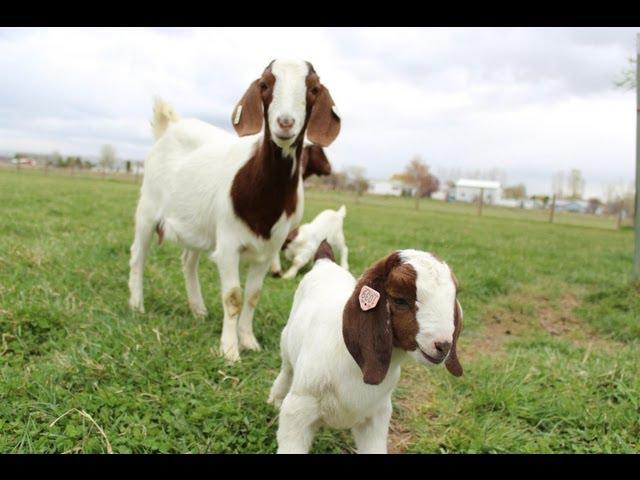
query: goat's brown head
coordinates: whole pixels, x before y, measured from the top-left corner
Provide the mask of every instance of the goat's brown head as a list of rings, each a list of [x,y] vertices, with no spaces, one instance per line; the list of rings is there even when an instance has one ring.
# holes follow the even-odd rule
[[[302,152],[301,159],[301,170],[303,179],[305,179],[312,175],[323,176],[331,175],[331,166],[326,156],[322,147],[310,144],[312,145],[305,145]]]
[[[429,253],[415,250],[403,250],[395,252],[380,260],[366,271],[361,276],[343,311],[343,337],[348,350],[362,371],[364,383],[376,385],[383,381],[387,373],[394,348],[403,349],[419,362],[428,365],[444,362],[449,372],[460,377],[464,371],[457,357],[457,340],[462,328],[463,311],[457,299],[457,283],[450,269],[446,264]]]
[[[275,144],[284,149],[289,149],[293,145],[303,141],[305,132],[309,141],[317,145],[326,147],[334,141],[340,130],[340,118],[336,107],[327,88],[321,84],[319,78],[311,64],[305,61],[273,60],[258,79],[253,81],[232,112],[232,124],[240,136],[256,134],[266,125],[265,132]]]

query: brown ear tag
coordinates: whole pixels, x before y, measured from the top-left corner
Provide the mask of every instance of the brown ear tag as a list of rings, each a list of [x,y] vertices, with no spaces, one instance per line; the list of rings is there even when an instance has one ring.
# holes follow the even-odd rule
[[[372,309],[376,306],[378,302],[380,297],[380,293],[372,288],[368,286],[364,285],[361,290],[359,296],[359,300],[360,306],[363,311],[367,311]]]

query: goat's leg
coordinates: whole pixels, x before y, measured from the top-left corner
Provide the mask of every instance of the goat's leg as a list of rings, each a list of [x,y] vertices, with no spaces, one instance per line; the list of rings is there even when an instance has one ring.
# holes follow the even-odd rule
[[[293,262],[291,266],[285,273],[282,277],[284,279],[290,279],[295,277],[300,269],[312,258],[306,250],[301,252],[300,252],[294,257]]]
[[[352,431],[356,445],[358,454],[372,453],[387,454],[387,442],[390,420],[392,412],[392,407],[390,397],[381,408],[371,417],[361,424],[353,428]]]
[[[260,346],[254,335],[252,325],[255,308],[257,304],[264,279],[269,267],[269,261],[251,264],[248,272],[246,281],[244,302],[239,321],[239,336],[240,350],[245,349],[257,351],[260,350]]]
[[[135,236],[134,241],[130,249],[131,255],[129,264],[130,266],[129,284],[130,295],[129,304],[130,308],[144,314],[143,285],[143,275],[145,260],[152,238],[155,225],[153,220],[141,213],[141,207],[138,207],[136,215],[135,228]]]
[[[279,424],[277,434],[278,449],[277,453],[308,453],[311,447],[318,425],[320,416],[318,402],[314,397],[294,394],[290,391],[284,399],[280,408],[279,419]]]
[[[271,264],[271,273],[275,276],[281,276],[282,274],[282,269],[280,261],[280,254],[278,251],[275,255]]]
[[[284,350],[281,349],[282,362],[280,371],[271,388],[267,403],[274,405],[275,407],[279,409],[285,397],[290,390],[293,378],[293,370],[291,365],[285,355]]]
[[[203,300],[198,275],[198,262],[200,253],[194,250],[184,249],[182,256],[182,268],[184,276],[189,306],[193,315],[197,317],[205,317],[207,314],[207,310]]]
[[[219,272],[221,284],[221,290],[224,315],[222,333],[220,343],[220,354],[230,361],[234,362],[240,359],[237,333],[238,319],[242,303],[242,291],[240,287],[239,270],[239,263],[240,259],[237,249],[231,248],[230,249],[218,250],[210,257],[216,262]]]

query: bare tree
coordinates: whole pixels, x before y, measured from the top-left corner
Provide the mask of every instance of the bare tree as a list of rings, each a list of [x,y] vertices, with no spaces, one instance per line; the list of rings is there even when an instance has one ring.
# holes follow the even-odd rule
[[[526,188],[525,184],[521,183],[520,184],[504,187],[503,192],[504,198],[517,199],[521,199],[526,198]]]
[[[585,181],[580,170],[576,169],[572,169],[569,174],[568,180],[569,198],[572,199],[581,199],[584,191]]]
[[[429,168],[427,164],[423,162],[419,156],[415,156],[405,168],[403,175],[405,182],[416,189],[415,195],[418,197],[430,197],[432,193],[438,190],[440,182],[437,177],[429,172]]]
[[[632,57],[628,58],[629,66],[621,72],[620,78],[616,81],[614,83],[616,87],[628,90],[632,90],[636,88],[636,59]]]
[[[564,178],[564,171],[558,171],[554,173],[552,180],[552,193],[559,199],[563,198]]]
[[[116,152],[114,147],[110,144],[106,144],[102,146],[100,154],[99,164],[102,168],[104,173],[107,169],[111,169],[115,165],[116,157]]]
[[[342,173],[344,174],[346,188],[355,192],[357,197],[360,197],[363,193],[367,191],[369,187],[369,183],[366,177],[366,169],[362,166],[347,166]]]
[[[592,197],[588,199],[588,202],[587,213],[595,214],[602,203],[600,199],[596,197]]]

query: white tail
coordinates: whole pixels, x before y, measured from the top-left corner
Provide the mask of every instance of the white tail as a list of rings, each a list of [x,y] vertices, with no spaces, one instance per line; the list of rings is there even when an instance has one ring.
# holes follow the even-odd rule
[[[338,213],[344,218],[346,215],[346,207],[347,206],[343,205],[339,208]]]
[[[154,97],[153,117],[151,122],[154,138],[156,141],[161,137],[168,127],[170,123],[178,121],[179,117],[178,115],[171,106],[159,97]]]

